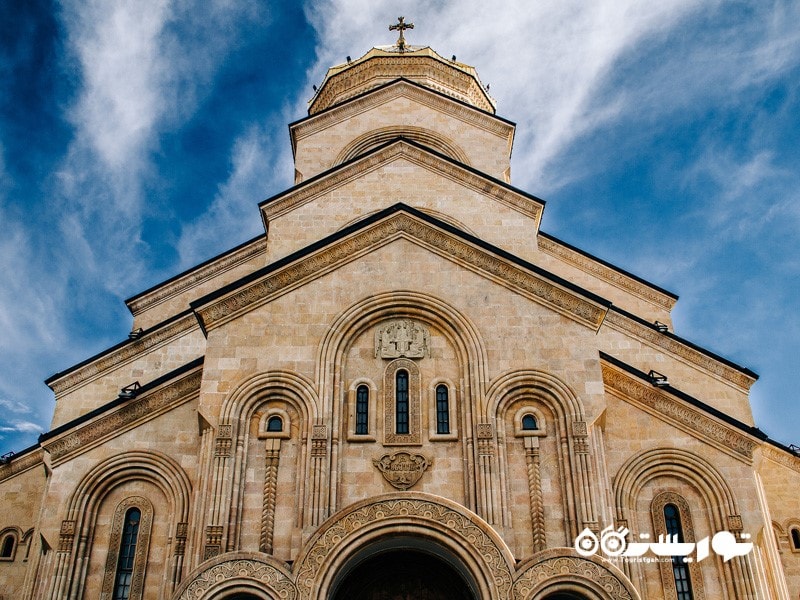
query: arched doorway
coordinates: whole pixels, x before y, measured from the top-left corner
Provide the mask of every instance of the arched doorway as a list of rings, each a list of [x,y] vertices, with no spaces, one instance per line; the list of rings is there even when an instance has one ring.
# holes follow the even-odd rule
[[[457,559],[446,554],[444,550],[413,540],[396,539],[391,542],[374,544],[360,552],[345,565],[333,585],[330,600],[478,600],[471,579]]]

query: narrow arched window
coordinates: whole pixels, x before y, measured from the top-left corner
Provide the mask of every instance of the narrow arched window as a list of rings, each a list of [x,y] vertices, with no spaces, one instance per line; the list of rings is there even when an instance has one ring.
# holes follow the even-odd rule
[[[437,426],[437,434],[450,434],[449,417],[449,395],[447,386],[442,384],[436,387],[436,404]]]
[[[409,379],[408,372],[404,370],[398,370],[396,373],[395,400],[396,416],[396,434],[409,434]]]
[[[364,435],[368,434],[369,397],[369,388],[365,385],[361,385],[357,387],[356,396],[356,416],[355,433],[359,435]]]
[[[793,550],[800,550],[800,528],[792,527],[790,531],[792,546]]]
[[[9,559],[13,557],[16,541],[16,539],[13,533],[9,533],[4,537],[0,546],[0,558]]]
[[[139,530],[139,526],[141,518],[141,511],[137,508],[131,508],[126,512],[122,535],[114,586],[113,600],[128,600],[130,594]]]
[[[268,419],[267,424],[267,432],[281,432],[283,429],[283,422],[280,416],[273,416]]]
[[[522,430],[526,431],[530,431],[537,430],[538,428],[536,420],[534,416],[530,414],[527,414],[522,417]]]
[[[672,556],[672,568],[677,596],[677,600],[692,600],[693,597],[688,564],[684,560],[684,556]],[[664,515],[667,534],[675,539],[679,544],[684,541],[679,509],[673,504],[666,504],[664,507]]]

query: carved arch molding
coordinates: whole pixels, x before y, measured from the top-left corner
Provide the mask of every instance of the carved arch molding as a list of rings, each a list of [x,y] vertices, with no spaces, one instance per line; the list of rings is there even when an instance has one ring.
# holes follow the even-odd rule
[[[394,531],[407,535],[409,531],[438,540],[452,542],[448,549],[470,567],[480,590],[481,600],[537,600],[557,591],[578,591],[590,600],[639,600],[638,594],[623,573],[602,559],[595,557],[583,558],[571,549],[551,549],[538,554],[515,569],[513,556],[495,531],[477,515],[460,505],[434,495],[405,492],[363,501],[341,511],[324,523],[312,537],[292,567],[265,554],[251,553],[232,553],[221,555],[202,564],[187,578],[173,596],[173,600],[207,600],[236,591],[249,591],[259,598],[279,600],[323,600],[336,573],[353,554],[377,538],[384,539]]]

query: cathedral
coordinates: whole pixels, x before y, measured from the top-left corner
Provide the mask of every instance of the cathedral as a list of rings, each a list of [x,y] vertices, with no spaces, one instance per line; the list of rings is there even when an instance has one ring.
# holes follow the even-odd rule
[[[402,33],[413,25],[398,20],[399,41],[330,68],[309,103],[307,116],[289,125],[295,185],[252,207],[263,234],[126,300],[134,321],[129,338],[47,379],[57,401],[51,427],[36,444],[0,463],[0,600],[609,600],[796,599],[800,592],[800,455],[768,438],[753,423],[748,392],[758,375],[683,338],[673,330],[670,315],[678,296],[540,230],[545,201],[511,185],[510,160],[516,125],[502,117],[474,67],[406,42]]]

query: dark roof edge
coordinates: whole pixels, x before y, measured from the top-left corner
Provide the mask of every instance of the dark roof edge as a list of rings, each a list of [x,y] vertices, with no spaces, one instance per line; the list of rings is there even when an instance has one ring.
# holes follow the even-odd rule
[[[658,388],[660,390],[680,399],[726,423],[764,442],[770,438],[765,433],[756,427],[748,425],[686,393],[667,384]],[[632,366],[600,350],[600,358],[651,385],[651,379],[647,374]]]
[[[660,331],[664,335],[670,338],[727,366],[755,380],[759,379],[759,375],[748,368],[740,365],[715,353],[681,337],[669,331]],[[626,317],[652,329],[659,331],[657,326],[615,305],[610,309]]]
[[[134,343],[143,337],[176,321],[187,316],[192,313],[192,309],[187,309],[145,330],[136,338],[128,338],[62,371],[56,373],[47,378],[44,382],[48,386],[55,381],[93,362],[102,357],[120,349],[125,346]]]
[[[40,444],[44,441],[82,424],[102,414],[130,401],[131,399],[119,397],[48,432],[41,434],[38,439]],[[134,399],[171,380],[176,379],[185,374],[201,366],[205,360],[202,356],[149,382],[142,385],[138,390]]]
[[[453,97],[413,81],[405,77],[398,77],[376,87],[365,91],[313,114],[311,114],[289,123],[290,130],[296,125],[324,114],[357,100],[395,84],[398,82],[406,82],[416,87],[473,110],[480,113],[503,122],[516,128],[516,123],[487,110],[475,106],[467,102]]]
[[[525,197],[545,207],[546,201],[532,194],[493,177],[468,165],[462,163],[429,147],[402,136],[398,136],[368,151],[318,174],[262,201],[258,205],[259,209],[268,204],[280,198],[291,194],[322,179],[367,157],[399,142],[404,142],[418,149],[429,153],[439,158],[518,195]]]
[[[619,273],[651,288],[658,292],[668,296],[677,301],[680,296],[617,266],[602,259],[590,253],[568,243],[552,235],[545,232],[540,229],[539,234],[548,239],[564,246],[571,250],[580,254],[618,272]]]
[[[800,453],[794,450],[789,446],[778,441],[768,437],[765,441],[774,447],[787,453],[796,458],[800,458]]]
[[[461,238],[489,252],[514,263],[584,297],[605,307],[611,307],[610,301],[497,247],[490,244],[447,223],[402,203],[398,203],[366,217],[328,236],[242,278],[191,302],[192,309],[197,310],[205,304],[213,301],[274,271],[279,269],[351,234],[397,212],[404,211],[426,222]]]
[[[209,265],[223,258],[228,255],[232,254],[253,243],[263,238],[266,234],[262,233],[234,247],[204,261],[152,286],[151,287],[128,298],[124,301],[126,305],[168,284],[172,283],[193,272]]]
[[[10,451],[11,456],[7,457],[8,462],[4,463],[0,463],[0,466],[4,466],[11,463],[17,459],[36,450],[40,448],[40,443],[36,443],[17,452]]]

